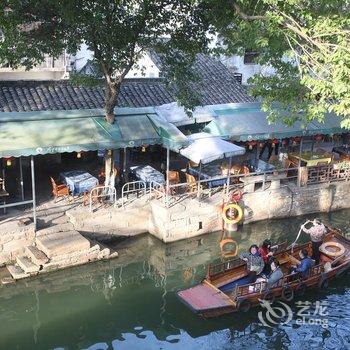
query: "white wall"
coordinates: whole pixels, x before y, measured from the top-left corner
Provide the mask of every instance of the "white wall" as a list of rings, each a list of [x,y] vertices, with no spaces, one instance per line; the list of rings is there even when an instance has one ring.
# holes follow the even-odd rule
[[[220,57],[221,62],[227,66],[230,70],[242,74],[242,84],[248,84],[248,79],[254,75],[257,74],[270,75],[274,74],[273,68],[269,66],[263,66],[256,64],[244,64],[244,56],[233,55],[235,56],[227,57],[224,56]]]

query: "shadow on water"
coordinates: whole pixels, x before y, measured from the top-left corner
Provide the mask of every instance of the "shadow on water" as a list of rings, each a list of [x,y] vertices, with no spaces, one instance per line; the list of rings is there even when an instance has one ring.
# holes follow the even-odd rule
[[[166,245],[149,236],[140,236],[120,243],[117,248],[120,252],[119,258],[44,275],[30,280],[24,280],[0,289],[0,318],[2,326],[0,333],[0,349],[87,349],[91,350],[122,349],[241,349],[269,348],[273,349],[328,348],[347,349],[350,345],[350,311],[348,306],[350,302],[350,284],[348,276],[333,282],[327,292],[310,291],[302,299],[314,303],[320,300],[329,303],[329,325],[327,329],[313,325],[299,326],[296,321],[296,304],[291,304],[293,319],[287,324],[277,324],[272,327],[263,326],[258,317],[259,308],[246,314],[234,314],[210,320],[204,320],[191,313],[175,296],[176,290],[198,283],[205,275],[208,262],[221,261],[219,245],[220,232]],[[268,221],[247,225],[234,235],[240,250],[245,250],[253,243],[260,243],[269,236],[274,241],[293,241],[304,217],[274,221]],[[345,231],[349,230],[350,211],[341,211],[319,216],[328,223]]]

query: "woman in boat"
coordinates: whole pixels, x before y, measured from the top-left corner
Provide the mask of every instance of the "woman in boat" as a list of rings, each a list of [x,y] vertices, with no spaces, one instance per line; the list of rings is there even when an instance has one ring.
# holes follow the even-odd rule
[[[245,253],[241,253],[240,256],[241,259],[247,262],[247,268],[249,272],[248,276],[250,281],[246,283],[253,283],[256,281],[257,275],[259,275],[263,270],[265,265],[263,259],[260,255],[258,245],[254,244],[249,247],[249,252]]]
[[[266,275],[267,275],[271,272],[270,265],[270,259],[273,255],[273,253],[271,250],[271,242],[269,239],[265,239],[263,242],[262,246],[259,249],[259,253],[262,258],[263,258],[265,266],[264,267],[263,273]]]
[[[325,236],[328,232],[328,230],[323,223],[322,223],[316,219],[312,220],[314,221],[307,220],[301,227],[304,232],[310,235],[310,237],[312,244],[312,257],[315,261],[315,264],[318,265],[320,261],[320,253],[319,249],[323,242],[323,240]],[[304,226],[309,223],[312,223],[312,225],[309,229]]]
[[[283,273],[280,267],[280,265],[279,261],[275,259],[271,259],[270,267],[271,271],[271,272],[267,279],[267,289],[273,288],[277,286],[278,282],[283,278]]]
[[[297,266],[292,266],[291,268],[291,272],[300,272],[303,278],[307,278],[311,269],[314,265],[314,260],[312,259],[308,256],[308,251],[305,249],[303,249],[299,251],[299,255],[301,259],[300,264]]]

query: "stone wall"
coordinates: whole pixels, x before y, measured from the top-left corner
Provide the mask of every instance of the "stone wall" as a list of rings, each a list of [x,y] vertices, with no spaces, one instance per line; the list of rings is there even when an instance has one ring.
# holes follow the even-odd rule
[[[34,241],[35,232],[34,231],[34,224],[30,224],[26,226],[19,226],[17,220],[13,220],[0,224],[0,266],[6,263],[15,261],[17,256],[23,254],[25,247],[32,244]]]
[[[350,182],[335,182],[328,184],[323,184],[311,185],[307,187],[298,187],[293,184],[275,189],[265,190],[259,190],[255,192],[245,194],[240,204],[244,209],[244,224],[268,219],[290,217],[321,212],[325,212],[348,208],[350,208]],[[170,242],[200,235],[206,233],[217,231],[222,229],[221,209],[222,207],[223,197],[220,192],[200,203],[197,199],[188,199],[167,209],[163,208],[159,201],[151,201],[151,210],[149,226],[149,232],[165,242]]]

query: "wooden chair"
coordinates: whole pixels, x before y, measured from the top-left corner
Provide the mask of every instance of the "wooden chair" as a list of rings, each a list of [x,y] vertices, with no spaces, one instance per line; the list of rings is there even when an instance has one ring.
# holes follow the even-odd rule
[[[67,196],[70,194],[69,191],[69,187],[63,184],[56,184],[55,180],[51,177],[50,178],[52,186],[52,193],[56,200],[58,197]]]
[[[101,195],[103,191],[103,187],[99,186],[96,186],[89,191],[85,191],[83,195],[83,205],[86,206],[90,204],[90,197],[91,191],[93,191],[93,195],[91,196],[91,200],[93,205],[99,203],[103,203],[105,196],[101,197]],[[97,190],[95,189],[98,188]]]
[[[188,164],[188,168],[196,168],[200,165],[199,164],[192,161],[189,161]]]
[[[186,182],[187,184],[186,188],[186,192],[191,193],[193,193],[197,191],[198,186],[196,180],[194,176],[187,173],[186,174]]]

